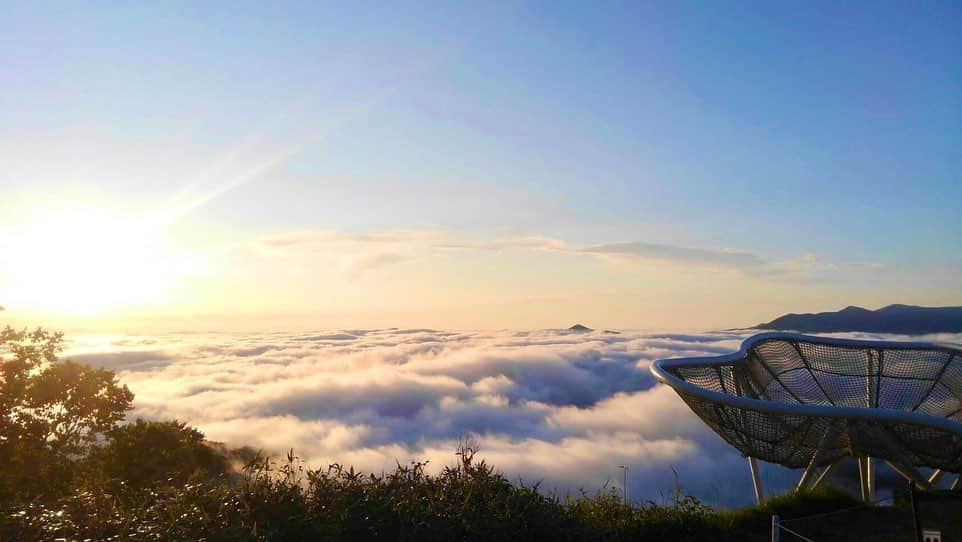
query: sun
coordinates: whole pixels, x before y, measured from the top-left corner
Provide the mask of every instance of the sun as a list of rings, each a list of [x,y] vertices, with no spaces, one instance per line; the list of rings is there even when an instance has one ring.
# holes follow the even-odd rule
[[[46,210],[0,230],[0,291],[5,305],[31,311],[68,315],[93,315],[124,308],[133,308],[161,300],[166,288],[165,255],[156,232],[140,217],[119,215],[98,207],[76,207]]]

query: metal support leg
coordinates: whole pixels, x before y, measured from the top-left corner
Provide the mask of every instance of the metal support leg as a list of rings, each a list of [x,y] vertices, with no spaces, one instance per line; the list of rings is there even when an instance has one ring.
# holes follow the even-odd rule
[[[801,476],[795,488],[795,492],[802,491],[800,490],[804,489],[815,468],[814,462],[810,462]]]
[[[868,502],[872,502],[875,500],[876,490],[876,480],[875,463],[872,457],[865,457],[866,464],[868,487]]]
[[[821,458],[824,454],[826,450],[831,444],[835,434],[835,422],[831,422],[826,429],[820,440],[818,445],[815,449],[805,470],[802,474],[795,488],[796,493],[804,489],[810,478],[814,473]]]
[[[752,478],[753,486],[756,500],[756,504],[761,504],[764,498],[760,477],[760,472],[758,467],[756,458],[749,456],[747,459]]]
[[[870,487],[870,473],[869,475],[870,468],[870,464],[867,457],[857,457],[858,466],[861,498],[862,498],[863,502],[871,502]]]
[[[910,465],[906,466],[896,464],[886,460],[885,463],[893,470],[907,481],[911,482],[916,487],[919,489],[925,489],[928,487],[928,483],[925,477],[916,469]]]
[[[840,460],[838,460],[825,466],[811,486],[812,489],[818,487],[821,482],[832,469]]]

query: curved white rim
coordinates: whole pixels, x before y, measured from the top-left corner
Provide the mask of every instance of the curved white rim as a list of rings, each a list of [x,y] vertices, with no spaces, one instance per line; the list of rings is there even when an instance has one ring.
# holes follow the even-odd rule
[[[803,404],[793,404],[731,395],[706,389],[685,381],[665,370],[692,366],[705,367],[730,364],[747,358],[750,349],[758,343],[773,339],[784,339],[819,344],[868,348],[899,349],[919,349],[943,351],[957,356],[962,355],[962,346],[949,343],[887,341],[879,341],[833,338],[785,332],[768,332],[751,336],[743,341],[738,351],[726,355],[667,359],[657,360],[649,368],[656,380],[670,386],[678,392],[697,397],[712,402],[766,413],[838,418],[853,418],[877,421],[887,421],[940,428],[962,438],[962,423],[936,416],[894,409]]]

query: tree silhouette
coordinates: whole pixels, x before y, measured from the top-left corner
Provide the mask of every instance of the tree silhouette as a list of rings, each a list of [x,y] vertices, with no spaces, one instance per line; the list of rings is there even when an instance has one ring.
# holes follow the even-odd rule
[[[110,479],[121,480],[129,487],[137,489],[161,483],[181,485],[192,479],[207,479],[229,472],[229,466],[226,457],[205,443],[203,433],[179,421],[148,421],[138,419],[134,422],[117,427],[109,432],[107,443],[93,452],[92,458],[100,464],[96,467]]]
[[[58,360],[57,355],[62,349],[63,335],[38,328],[32,331],[14,329],[8,326],[0,330],[0,465],[21,476],[4,477],[5,487],[0,487],[0,499],[21,495],[28,496],[52,491],[68,482],[71,461],[86,454],[90,446],[116,426],[130,407],[133,395],[126,386],[120,385],[112,371]]]

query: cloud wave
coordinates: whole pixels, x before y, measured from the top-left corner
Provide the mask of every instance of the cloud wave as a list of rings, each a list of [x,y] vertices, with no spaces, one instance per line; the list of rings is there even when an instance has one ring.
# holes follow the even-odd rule
[[[315,333],[217,334],[177,334],[148,337],[75,337],[66,357],[114,369],[136,394],[134,415],[184,420],[202,429],[210,439],[280,453],[292,447],[314,467],[337,462],[376,472],[392,468],[396,461],[429,460],[434,469],[451,462],[459,438],[470,434],[482,445],[480,454],[512,478],[542,482],[543,488],[560,492],[595,489],[620,481],[618,464],[632,467],[631,492],[640,498],[656,499],[671,492],[676,479],[686,490],[712,503],[737,504],[750,501],[751,490],[743,459],[696,418],[670,388],[654,383],[647,369],[654,359],[734,351],[746,333],[723,332],[686,334],[574,332],[561,330],[476,332],[388,329],[382,330],[338,330]],[[791,473],[768,466],[765,477],[776,487],[789,483]]]

